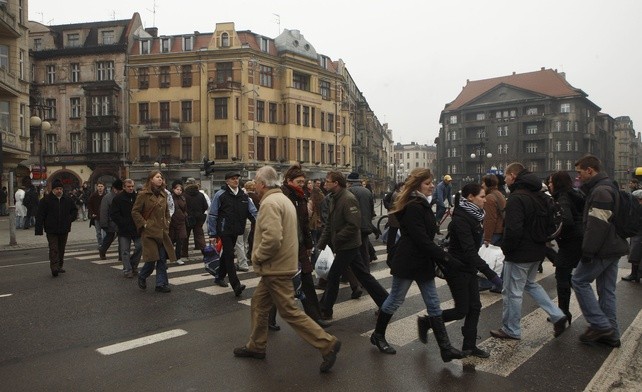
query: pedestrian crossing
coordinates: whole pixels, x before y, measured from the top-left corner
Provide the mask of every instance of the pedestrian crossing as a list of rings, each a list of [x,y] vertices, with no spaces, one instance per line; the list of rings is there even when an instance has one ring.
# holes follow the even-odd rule
[[[518,369],[537,355],[539,351],[554,341],[552,324],[548,322],[546,313],[540,307],[522,316],[522,340],[502,340],[489,337],[487,331],[480,329],[479,333],[483,338],[477,346],[492,353],[491,358],[481,359],[473,357],[453,361],[453,365],[462,369],[472,365],[476,370],[508,378]],[[230,288],[224,288],[214,284],[213,277],[205,271],[199,251],[190,250],[189,255],[191,261],[185,265],[168,264],[169,285],[188,289],[227,301],[234,301],[245,306],[250,306],[252,292],[261,279],[252,272],[236,272],[246,288],[241,298],[235,298]],[[364,338],[364,344],[369,344],[366,339],[372,334],[375,321],[373,314],[377,306],[369,297],[365,291],[362,297],[352,301],[349,296],[344,294],[350,290],[342,283],[342,291],[333,309],[333,323],[354,317],[369,316],[361,331],[353,331]],[[630,339],[638,342],[642,333],[642,311],[626,329],[622,328],[622,348],[613,351],[586,390],[600,390],[596,385],[603,385],[613,379],[617,369],[622,367],[622,361],[635,349],[624,343]],[[426,313],[422,305],[417,311],[394,316],[387,329],[387,341],[398,349],[417,343],[416,317]],[[99,260],[98,251],[77,246],[66,253],[67,258],[102,266],[121,271],[123,266],[117,259],[117,252],[107,252],[107,260]],[[385,263],[385,246],[376,241],[375,250],[379,259],[371,263],[372,274],[386,289],[390,289],[391,282],[389,270]],[[493,306],[501,303],[502,295],[485,291],[480,294],[482,305],[482,314],[491,310],[496,318],[496,328],[501,324],[501,306]],[[444,279],[436,279],[436,284],[442,300],[441,309],[451,309],[454,305]],[[413,284],[407,294],[405,304],[400,310],[421,303],[421,294],[417,286]],[[554,267],[546,261],[543,265],[543,272],[537,275],[537,282],[554,281]],[[573,325],[582,317],[576,298],[572,296],[570,310],[574,316]],[[618,286],[622,277],[629,272],[623,268],[619,268]],[[450,324],[462,321],[454,321]]]

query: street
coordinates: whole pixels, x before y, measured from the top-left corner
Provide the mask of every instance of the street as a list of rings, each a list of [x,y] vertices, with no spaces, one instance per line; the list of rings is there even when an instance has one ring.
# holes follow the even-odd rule
[[[343,284],[334,311],[334,325],[327,330],[342,340],[343,346],[331,374],[319,374],[321,355],[309,346],[278,318],[282,331],[270,332],[266,360],[233,357],[232,349],[246,343],[250,329],[250,298],[258,279],[253,272],[240,273],[241,281],[249,287],[240,298],[235,298],[231,289],[214,286],[212,277],[206,273],[196,251],[190,251],[192,261],[183,266],[170,265],[169,274],[172,293],[166,294],[153,292],[153,280],[148,280],[148,289],[144,292],[137,287],[136,279],[123,279],[114,244],[104,261],[99,259],[94,242],[70,244],[65,264],[66,273],[53,279],[49,272],[46,248],[2,250],[0,261],[0,306],[3,332],[0,341],[0,379],[6,391],[99,391],[108,390],[145,391],[165,390],[196,391],[291,391],[310,390],[383,391],[396,390],[553,391],[606,390],[613,384],[624,390],[639,390],[641,376],[640,335],[642,331],[642,285],[617,281],[618,311],[623,346],[617,349],[579,344],[578,337],[586,327],[574,297],[571,306],[573,325],[560,337],[554,340],[552,326],[529,297],[525,295],[522,324],[524,332],[522,341],[500,341],[490,337],[488,331],[501,325],[501,295],[483,291],[478,345],[491,351],[491,358],[455,360],[449,363],[442,362],[433,336],[425,346],[417,340],[416,315],[426,312],[417,287],[413,285],[404,304],[394,316],[387,332],[388,341],[398,350],[396,355],[383,355],[368,341],[375,324],[375,304],[367,295],[351,301],[349,287]],[[371,265],[373,274],[388,290],[392,281],[385,263],[385,245],[374,240],[379,258]],[[547,262],[538,278],[551,297],[555,297],[554,268]],[[438,290],[444,309],[453,305],[446,281],[437,279]],[[461,322],[450,323],[448,330],[454,346],[461,347]],[[621,260],[620,275],[628,274],[629,264]]]

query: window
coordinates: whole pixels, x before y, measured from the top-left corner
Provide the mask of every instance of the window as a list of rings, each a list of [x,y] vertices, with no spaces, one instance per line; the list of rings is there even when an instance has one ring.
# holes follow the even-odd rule
[[[48,155],[53,155],[57,154],[57,134],[46,134],[46,151]]]
[[[215,155],[216,159],[228,159],[228,143],[227,136],[223,135],[218,135],[220,136],[215,136]]]
[[[303,106],[303,126],[305,126],[309,127],[310,125],[310,107],[308,106]]]
[[[272,88],[273,86],[273,68],[268,66],[261,65],[260,68],[260,85],[263,86]]]
[[[455,115],[451,115],[449,118],[449,123],[452,124],[456,124],[457,122],[457,116]]]
[[[9,132],[11,128],[10,107],[10,102],[8,101],[0,101],[0,130],[7,132]]]
[[[160,120],[160,127],[163,128],[169,128],[170,118],[170,102],[159,102]]]
[[[217,80],[216,78],[217,83],[224,83],[228,81],[232,81],[233,73],[233,66],[232,62],[221,62],[216,64],[216,74]]]
[[[257,156],[257,160],[261,161],[265,161],[265,137],[257,137],[256,140],[257,144],[256,148]]]
[[[170,38],[162,38],[160,39],[161,47],[161,53],[169,53],[170,51]]]
[[[538,163],[535,161],[533,161],[529,163],[528,167],[529,171],[534,172],[538,171]]]
[[[296,125],[301,125],[301,105],[296,105]]]
[[[9,69],[9,56],[8,58],[9,51],[9,47],[6,45],[0,45],[0,68]]]
[[[91,101],[92,103],[92,108],[91,112],[92,116],[105,116],[111,114],[111,101],[109,96],[93,96]]]
[[[182,159],[187,161],[191,161],[192,159],[192,138],[190,137],[182,137],[181,142],[181,147]]]
[[[186,51],[192,51],[193,49],[194,37],[192,36],[187,36],[183,37],[183,50]]]
[[[149,157],[150,155],[150,147],[149,138],[143,138],[139,139],[139,153],[140,157]]]
[[[45,119],[50,120],[55,120],[56,118],[56,99],[46,99],[45,102],[44,115]]]
[[[269,139],[269,158],[272,162],[277,160],[277,138],[272,137],[270,138]]]
[[[328,63],[328,58],[325,56],[320,56],[319,59],[319,64],[323,69],[327,69]]]
[[[316,127],[316,112],[315,108],[311,108],[311,125],[312,127]]]
[[[70,133],[71,151],[72,154],[80,154],[81,152],[81,140],[80,133]]]
[[[99,61],[96,68],[97,72],[96,79],[99,81],[114,80],[114,61]]]
[[[537,144],[535,143],[527,143],[526,146],[526,152],[531,153],[536,153],[537,151]]]
[[[269,103],[269,107],[268,120],[270,123],[276,124],[277,122],[277,104],[275,103]]]
[[[328,130],[329,132],[333,132],[334,130],[334,115],[329,113],[328,112],[327,118],[328,116]]]
[[[486,133],[484,128],[480,128],[482,129],[478,129],[476,133],[476,137],[479,139],[484,138],[486,137]]]
[[[20,104],[19,121],[20,135],[23,136],[27,136],[26,117],[27,110],[26,108],[26,104]]]
[[[555,163],[555,170],[560,171],[558,170],[562,170],[562,161],[560,160],[556,160]]]
[[[140,124],[144,124],[149,123],[150,119],[149,114],[149,103],[139,103],[138,107],[139,123]]]
[[[112,30],[105,30],[101,32],[102,40],[102,44],[105,45],[110,45],[115,43],[115,38],[114,31]]]
[[[454,147],[452,149],[452,157],[456,157],[458,156],[457,153],[457,149],[458,148]]]
[[[140,54],[149,54],[150,52],[150,40],[141,40],[140,43]]]
[[[555,151],[561,151],[562,142],[561,141],[557,141],[555,144]]]
[[[265,103],[266,102],[257,100],[256,103],[256,121],[261,122],[265,122]]]
[[[181,121],[184,122],[191,122],[192,120],[192,101],[181,101]]]
[[[149,86],[149,69],[146,67],[142,67],[138,69],[138,85],[139,89],[147,89]]]
[[[531,108],[527,108],[526,113],[528,115],[537,115],[538,113],[538,108],[536,107],[529,107]]]
[[[327,145],[328,151],[328,159],[329,157],[328,163],[333,164],[336,162],[336,157],[334,147],[334,145],[330,144]]]
[[[91,134],[91,153],[106,153],[111,152],[111,136],[110,132],[95,132]]]
[[[320,81],[320,92],[323,99],[329,100],[330,98],[331,91],[330,82],[326,81]]]
[[[169,88],[170,84],[170,73],[169,75],[170,67],[168,66],[161,66],[160,68],[159,81],[159,87],[162,88]]]
[[[160,156],[162,157],[166,157],[170,156],[171,148],[171,142],[170,138],[166,137],[162,137],[157,139],[158,144],[158,151]]]
[[[569,160],[567,160],[566,163],[566,170],[568,171],[572,171],[574,170],[573,161]]]
[[[293,72],[293,88],[306,91],[309,91],[310,86],[309,83],[310,77],[309,75],[297,72]]]
[[[19,78],[23,80],[25,79],[25,74],[24,70],[26,54],[25,50],[21,49],[19,52]]]
[[[227,119],[228,117],[228,98],[215,98],[215,119]]]
[[[67,47],[76,47],[80,46],[80,35],[77,33],[70,33],[68,34],[67,35]]]
[[[260,48],[262,52],[268,52],[269,50],[269,41],[268,39],[264,37],[260,37]]]
[[[508,152],[508,144],[499,144],[498,147],[498,154],[507,154]]]
[[[191,87],[192,85],[192,66],[190,65],[183,65],[181,68],[181,73],[182,87]]]
[[[81,116],[81,98],[79,97],[73,97],[71,98],[70,99],[70,118],[80,118]]]
[[[505,126],[498,126],[497,129],[497,136],[501,137],[508,136],[508,126],[504,125]]]
[[[566,147],[566,151],[571,151],[572,149],[572,144],[570,140],[568,142],[567,140]]]
[[[555,130],[558,132],[562,131],[561,130],[561,121],[556,121],[555,124]]]
[[[80,82],[80,64],[78,63],[72,63],[70,64],[71,72],[71,82]]]
[[[526,134],[529,135],[533,135],[538,133],[538,126],[536,125],[527,125],[526,128]]]
[[[227,32],[223,32],[221,35],[221,47],[229,47],[230,45],[229,35]]]
[[[476,120],[485,120],[485,113],[477,113],[476,116]]]
[[[570,113],[571,109],[570,107],[570,103],[562,103],[560,106],[560,113]]]
[[[34,38],[33,43],[33,49],[34,51],[38,51],[42,49],[42,39],[40,38]]]
[[[46,68],[46,79],[48,84],[52,84],[55,83],[56,79],[56,70],[55,65],[47,65]]]

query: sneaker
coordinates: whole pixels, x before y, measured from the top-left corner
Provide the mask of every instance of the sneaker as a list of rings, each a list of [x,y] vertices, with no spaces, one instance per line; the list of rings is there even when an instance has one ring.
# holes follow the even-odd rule
[[[251,351],[244,346],[242,347],[238,347],[233,350],[234,356],[239,357],[243,357],[259,359],[263,359],[267,356],[265,352]]]
[[[601,340],[612,338],[615,333],[614,329],[600,330],[591,328],[593,327],[588,327],[584,333],[580,335],[579,340],[584,343],[590,343],[597,342]]]
[[[181,259],[180,258],[176,260],[176,264],[180,265],[184,265],[186,263]]]
[[[332,347],[330,352],[323,356],[323,361],[320,367],[320,372],[325,373],[330,371],[336,361],[337,355],[339,353],[341,346],[341,340],[336,339]]]

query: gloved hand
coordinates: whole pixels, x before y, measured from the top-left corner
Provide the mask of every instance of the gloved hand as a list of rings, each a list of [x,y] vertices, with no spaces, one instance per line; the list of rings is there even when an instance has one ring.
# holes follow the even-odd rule
[[[496,288],[497,287],[503,287],[503,283],[502,279],[498,276],[497,275],[491,279],[490,280]]]

